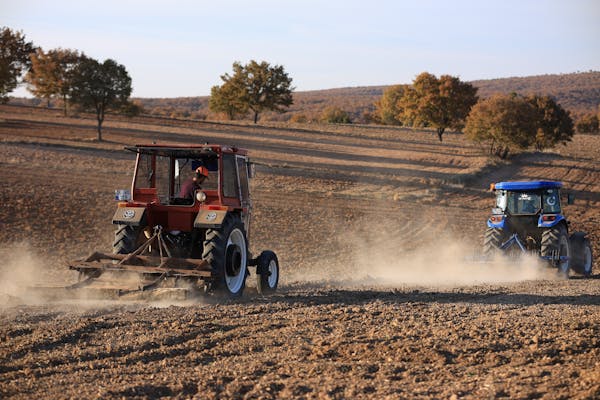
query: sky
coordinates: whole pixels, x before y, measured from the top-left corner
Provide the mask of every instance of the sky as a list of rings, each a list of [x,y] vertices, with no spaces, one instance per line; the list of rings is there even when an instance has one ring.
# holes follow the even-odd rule
[[[125,66],[133,81],[133,97],[180,97],[209,95],[211,87],[222,84],[221,75],[232,72],[232,62],[266,61],[272,65],[281,65],[293,80],[292,85],[299,91],[335,88],[410,83],[420,73],[426,71],[436,75],[449,74],[466,81],[497,78],[600,70],[600,0],[420,0],[416,1],[354,0],[180,0],[94,0],[0,0],[0,25],[23,32],[27,40],[44,49],[66,48],[78,50],[100,61],[110,58]],[[27,91],[21,87],[12,95],[27,95]]]

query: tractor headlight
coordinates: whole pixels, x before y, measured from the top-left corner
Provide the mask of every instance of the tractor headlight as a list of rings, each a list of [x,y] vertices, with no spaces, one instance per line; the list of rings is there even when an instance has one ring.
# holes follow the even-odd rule
[[[201,191],[197,191],[196,194],[196,199],[197,201],[202,203],[203,202],[206,200],[206,195],[205,193]]]

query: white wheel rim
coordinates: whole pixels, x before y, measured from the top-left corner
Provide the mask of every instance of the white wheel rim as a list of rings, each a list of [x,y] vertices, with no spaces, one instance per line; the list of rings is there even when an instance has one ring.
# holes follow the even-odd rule
[[[276,261],[273,259],[271,259],[268,268],[269,275],[268,280],[268,284],[270,288],[274,288],[276,286],[278,279],[278,269]]]
[[[226,267],[225,269],[225,280],[228,288],[231,293],[237,293],[242,287],[245,281],[246,276],[247,260],[246,242],[245,241],[244,235],[240,229],[236,228],[230,233],[226,247],[225,252],[227,255],[227,250],[231,245],[235,245],[239,247],[241,254],[241,264],[237,274],[235,275],[229,275]]]

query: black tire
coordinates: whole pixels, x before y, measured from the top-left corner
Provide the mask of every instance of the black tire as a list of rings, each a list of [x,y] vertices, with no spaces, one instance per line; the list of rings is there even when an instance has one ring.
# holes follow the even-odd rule
[[[488,227],[486,231],[484,236],[483,247],[483,252],[484,256],[489,257],[500,251],[500,247],[506,239],[506,234],[504,230],[499,228],[492,228]]]
[[[571,252],[571,269],[577,273],[587,277],[591,275],[592,272],[593,260],[591,245],[588,239],[582,234],[576,233],[570,236]]]
[[[279,264],[275,253],[266,249],[259,256],[257,262],[257,292],[264,295],[274,293],[277,289],[279,278]]]
[[[567,230],[563,224],[552,228],[546,229],[542,232],[540,255],[543,257],[567,257],[568,259],[563,261],[559,260],[550,260],[549,262],[552,266],[557,268],[560,275],[568,278],[570,269],[570,257],[571,253]]]
[[[202,258],[210,264],[212,269],[212,280],[207,290],[231,297],[237,297],[241,296],[245,287],[245,282],[247,274],[248,262],[248,256],[246,236],[243,224],[239,216],[234,214],[227,214],[220,229],[208,229],[206,232],[206,238],[204,242]]]
[[[139,246],[139,237],[142,230],[138,227],[127,225],[117,225],[117,229],[115,232],[115,236],[113,244],[113,254],[127,254],[132,252],[136,250]]]

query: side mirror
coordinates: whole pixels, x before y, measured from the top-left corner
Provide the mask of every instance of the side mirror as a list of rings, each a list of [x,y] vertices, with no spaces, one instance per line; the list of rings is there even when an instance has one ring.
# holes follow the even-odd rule
[[[573,205],[575,201],[575,195],[572,193],[568,193],[567,196],[567,204],[569,205]]]

